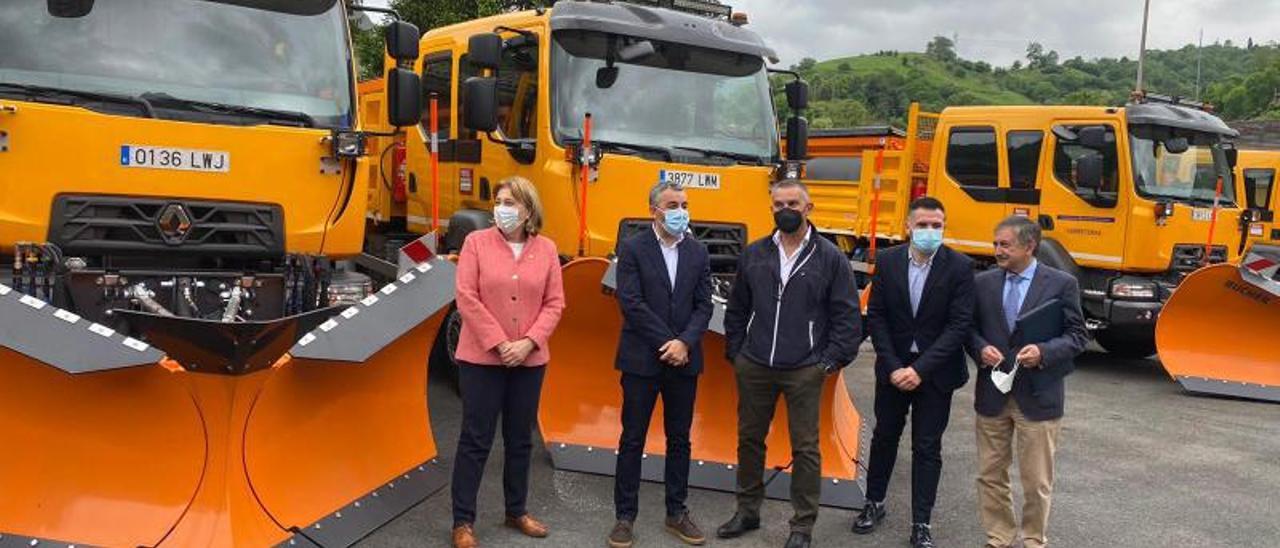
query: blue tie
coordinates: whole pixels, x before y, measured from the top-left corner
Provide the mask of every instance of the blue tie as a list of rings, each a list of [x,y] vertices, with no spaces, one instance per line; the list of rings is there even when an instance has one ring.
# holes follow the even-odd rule
[[[1010,273],[1006,281],[1010,286],[1005,296],[1003,306],[1006,319],[1009,331],[1013,332],[1020,307],[1021,295],[1021,283],[1024,278],[1020,275]]]

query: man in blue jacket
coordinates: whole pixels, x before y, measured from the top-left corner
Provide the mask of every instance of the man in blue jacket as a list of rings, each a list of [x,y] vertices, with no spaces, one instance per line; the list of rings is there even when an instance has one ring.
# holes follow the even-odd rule
[[[759,512],[765,493],[763,478],[766,450],[765,443],[779,395],[785,397],[792,450],[791,502],[795,512],[786,548],[808,548],[821,494],[821,461],[818,432],[820,403],[824,379],[853,361],[862,336],[853,271],[846,256],[835,245],[821,236],[807,220],[813,206],[804,183],[790,179],[777,182],[770,191],[776,229],[773,234],[750,244],[741,255],[724,319],[728,357],[734,364],[738,388],[738,436],[737,509],[733,517],[716,531],[719,538],[735,538],[759,527]]]
[[[949,419],[953,392],[968,382],[968,371],[963,350],[970,334],[974,304],[974,264],[970,258],[942,244],[946,218],[943,203],[932,197],[920,197],[909,204],[907,223],[911,243],[885,249],[877,258],[868,307],[868,329],[876,350],[875,427],[872,438],[867,479],[867,501],[853,526],[854,533],[871,534],[885,516],[884,501],[897,456],[899,441],[910,415],[912,459],[912,525],[910,541],[914,548],[934,548],[930,519],[942,470],[941,443]]]
[[[614,367],[620,370],[623,395],[622,424],[615,479],[615,512],[617,521],[607,541],[614,548],[627,548],[633,543],[633,523],[638,512],[638,493],[644,447],[652,413],[659,394],[663,399],[666,442],[665,474],[667,530],[683,542],[694,545],[704,544],[705,538],[685,507],[690,467],[690,434],[698,377],[703,368],[701,341],[712,313],[709,251],[688,233],[689,207],[686,193],[679,185],[659,183],[648,194],[653,227],[622,241],[618,247],[617,294],[624,320]]]

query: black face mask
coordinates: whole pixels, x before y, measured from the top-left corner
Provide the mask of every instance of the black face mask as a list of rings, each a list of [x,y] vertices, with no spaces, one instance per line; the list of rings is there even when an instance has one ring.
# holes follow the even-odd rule
[[[804,221],[803,215],[794,209],[784,208],[774,213],[775,226],[783,233],[795,233],[802,225]]]

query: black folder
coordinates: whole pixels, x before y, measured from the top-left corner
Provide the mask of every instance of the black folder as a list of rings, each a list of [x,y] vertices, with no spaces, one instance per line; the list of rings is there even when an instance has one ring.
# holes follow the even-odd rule
[[[1020,315],[1015,323],[1015,334],[1022,345],[1040,343],[1047,341],[1060,336],[1064,333],[1063,314],[1064,302],[1058,298],[1053,298]]]

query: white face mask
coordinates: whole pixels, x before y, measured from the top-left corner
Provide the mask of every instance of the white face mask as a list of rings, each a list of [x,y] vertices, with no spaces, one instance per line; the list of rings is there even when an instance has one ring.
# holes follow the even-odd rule
[[[512,232],[518,227],[520,222],[518,208],[511,206],[499,205],[494,207],[493,213],[496,226],[503,232],[508,234]]]
[[[1007,373],[999,370],[998,368],[994,369],[991,374],[991,380],[997,389],[1002,393],[1007,394],[1011,391],[1015,377],[1021,363],[1015,361],[1013,369]]]

